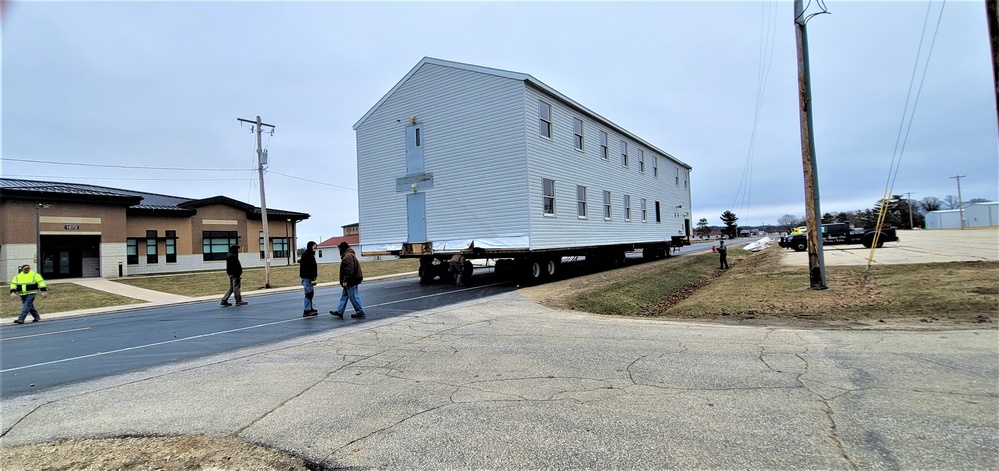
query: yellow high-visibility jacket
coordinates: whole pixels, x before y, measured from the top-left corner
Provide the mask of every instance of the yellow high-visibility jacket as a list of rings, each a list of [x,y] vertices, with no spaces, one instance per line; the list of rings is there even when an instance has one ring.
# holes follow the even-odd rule
[[[12,279],[10,287],[10,292],[24,296],[32,294],[36,294],[40,291],[46,291],[46,284],[41,275],[32,270],[27,273],[27,274],[20,272]]]

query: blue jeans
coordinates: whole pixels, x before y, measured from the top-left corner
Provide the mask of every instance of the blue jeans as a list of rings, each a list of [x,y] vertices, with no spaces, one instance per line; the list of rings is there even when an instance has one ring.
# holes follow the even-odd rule
[[[36,320],[40,318],[39,313],[35,309],[33,304],[36,296],[36,294],[30,294],[21,296],[22,304],[22,309],[18,317],[18,320],[23,321],[27,316],[30,313]]]
[[[349,300],[356,313],[364,313],[361,303],[358,287],[357,285],[344,288],[336,312],[343,314],[348,300]]]
[[[301,281],[305,291],[304,306],[304,311],[310,311],[314,309],[313,305],[314,287],[310,279],[302,278]]]

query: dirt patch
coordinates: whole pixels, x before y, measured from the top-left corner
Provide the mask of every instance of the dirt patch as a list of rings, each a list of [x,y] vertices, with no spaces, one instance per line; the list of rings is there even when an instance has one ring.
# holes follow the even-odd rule
[[[10,448],[0,448],[0,462],[5,470],[162,470],[166,471],[199,470],[297,470],[321,469],[308,466],[304,461],[279,451],[249,444],[234,438],[217,438],[201,436],[185,436],[181,437],[136,437],[105,439],[67,440],[51,443]]]

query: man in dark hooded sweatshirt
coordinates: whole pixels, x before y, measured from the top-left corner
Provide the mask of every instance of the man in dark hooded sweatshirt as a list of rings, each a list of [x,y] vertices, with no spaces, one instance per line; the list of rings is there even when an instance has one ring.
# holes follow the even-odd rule
[[[340,284],[343,289],[342,295],[336,311],[330,311],[331,315],[342,318],[346,307],[347,301],[349,300],[355,312],[351,317],[354,318],[365,318],[365,313],[362,307],[359,295],[358,286],[363,280],[362,271],[354,251],[347,242],[341,242],[338,246],[340,253],[341,260],[340,267]]]
[[[315,257],[315,248],[317,244],[313,241],[309,241],[305,250],[300,260],[300,279],[305,291],[304,306],[303,317],[317,316],[318,312],[313,305],[314,288],[318,274],[317,263]]]
[[[238,254],[240,247],[232,244],[226,257],[226,270],[230,283],[229,288],[221,300],[220,307],[229,307],[233,305],[229,301],[230,296],[234,296],[237,306],[249,304],[242,300],[241,291],[241,279],[242,269]]]

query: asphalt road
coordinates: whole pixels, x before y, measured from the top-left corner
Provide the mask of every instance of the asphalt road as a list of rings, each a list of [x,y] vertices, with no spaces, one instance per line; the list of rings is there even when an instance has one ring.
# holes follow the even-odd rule
[[[486,272],[476,277],[477,284],[467,287],[443,284],[422,285],[415,279],[390,280],[362,284],[360,292],[368,317],[364,319],[338,319],[328,314],[339,299],[340,290],[335,287],[317,289],[315,298],[316,308],[322,308],[318,317],[302,318],[302,293],[297,291],[252,297],[249,305],[220,309],[217,300],[86,316],[50,319],[36,324],[4,325],[0,334],[0,396],[7,397],[36,392],[72,383],[235,350],[242,348],[269,344],[379,318],[392,317],[510,291],[515,285],[495,279]],[[348,303],[347,313],[353,312]]]

